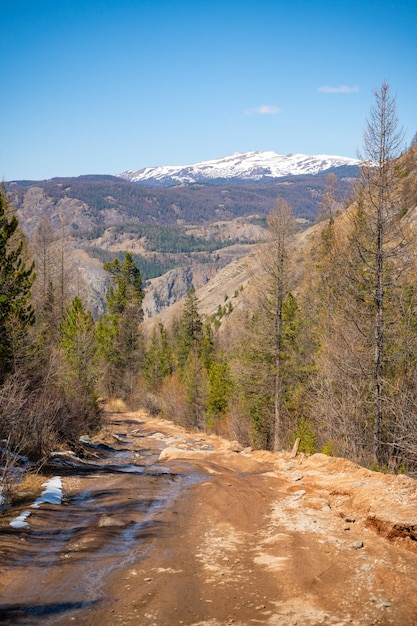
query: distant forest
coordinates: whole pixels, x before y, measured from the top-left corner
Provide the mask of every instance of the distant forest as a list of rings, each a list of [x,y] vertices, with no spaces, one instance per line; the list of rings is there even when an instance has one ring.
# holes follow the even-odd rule
[[[267,215],[270,211],[278,194],[293,207],[294,215],[307,220],[311,223],[315,221],[319,203],[323,193],[328,172],[321,175],[287,177],[267,182],[251,183],[219,181],[208,184],[181,185],[167,188],[146,186],[109,176],[82,176],[75,178],[56,178],[44,181],[20,181],[7,183],[7,191],[12,194],[14,206],[18,210],[22,207],[25,195],[31,187],[41,188],[47,196],[56,203],[63,198],[73,198],[85,203],[89,208],[89,214],[99,226],[102,221],[100,214],[102,211],[111,209],[119,213],[125,219],[133,219],[143,224],[175,224],[179,221],[195,224],[257,214]],[[350,193],[352,179],[357,172],[355,168],[349,168],[349,177],[343,175],[339,179],[341,196],[347,199]]]

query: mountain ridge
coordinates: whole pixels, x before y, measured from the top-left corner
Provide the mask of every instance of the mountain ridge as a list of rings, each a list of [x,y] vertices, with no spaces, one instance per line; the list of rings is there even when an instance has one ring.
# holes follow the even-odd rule
[[[255,181],[268,180],[290,176],[318,174],[334,168],[344,167],[356,169],[361,161],[352,158],[332,155],[308,155],[297,153],[293,153],[286,155],[280,155],[272,151],[253,151],[244,153],[236,152],[230,155],[189,165],[147,167],[136,170],[128,170],[118,175],[120,178],[134,182],[165,186],[172,186],[182,184],[204,183],[218,179],[228,180],[239,179],[246,181]]]

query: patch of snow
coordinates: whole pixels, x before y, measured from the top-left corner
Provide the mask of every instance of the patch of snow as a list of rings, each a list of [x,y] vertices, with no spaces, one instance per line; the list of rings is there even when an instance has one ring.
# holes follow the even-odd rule
[[[61,477],[57,476],[49,480],[42,484],[45,488],[41,495],[31,506],[33,508],[39,508],[40,504],[44,503],[55,504],[61,504],[63,496],[62,487],[62,481]]]
[[[17,529],[21,529],[30,528],[29,524],[25,520],[30,516],[31,512],[29,511],[25,511],[15,518],[10,522],[10,526]]]
[[[260,180],[264,178],[278,178],[286,176],[309,174],[316,174],[333,167],[346,166],[357,166],[360,162],[356,159],[330,155],[311,155],[297,154],[279,155],[272,151],[255,151],[244,153],[235,153],[229,156],[185,166],[169,166],[149,167],[138,170],[130,170],[121,174],[120,177],[135,182],[153,182],[163,184],[173,184],[202,182],[219,178],[239,178],[245,180]]]
[[[62,480],[60,476],[56,476],[42,484],[45,488],[40,497],[36,499],[30,508],[39,508],[40,504],[44,503],[55,504],[61,504],[63,496],[62,485]],[[17,529],[30,528],[29,523],[25,521],[30,515],[31,511],[25,511],[10,522],[10,526]]]

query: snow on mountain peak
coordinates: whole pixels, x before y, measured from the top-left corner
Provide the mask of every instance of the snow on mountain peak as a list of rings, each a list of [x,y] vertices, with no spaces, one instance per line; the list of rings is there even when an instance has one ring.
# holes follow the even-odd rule
[[[243,153],[237,152],[225,157],[184,166],[170,166],[148,167],[138,170],[129,170],[119,175],[123,178],[135,182],[147,182],[148,184],[171,185],[189,183],[201,183],[216,179],[226,179],[259,180],[266,178],[278,178],[286,176],[309,174],[317,174],[333,167],[346,166],[357,166],[359,161],[351,158],[327,155],[311,155],[297,154],[279,155],[272,151],[254,151]]]

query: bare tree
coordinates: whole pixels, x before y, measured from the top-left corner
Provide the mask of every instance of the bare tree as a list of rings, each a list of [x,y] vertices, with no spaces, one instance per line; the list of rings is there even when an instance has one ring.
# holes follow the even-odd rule
[[[36,229],[31,243],[34,255],[36,267],[37,279],[35,285],[37,293],[38,307],[43,312],[48,306],[49,295],[51,288],[55,281],[55,259],[54,244],[56,237],[51,224],[47,216],[43,215],[40,219]]]
[[[267,276],[267,286],[264,293],[264,305],[267,309],[268,316],[272,322],[273,334],[272,347],[274,371],[274,408],[273,431],[273,449],[278,451],[283,445],[283,434],[282,383],[282,359],[284,328],[283,319],[284,302],[290,290],[289,286],[290,278],[290,260],[292,245],[292,239],[295,229],[295,222],[291,208],[282,198],[278,197],[274,207],[268,219],[269,231],[269,241],[262,254],[262,264]]]
[[[387,236],[392,239],[392,225],[398,217],[398,206],[396,202],[396,191],[394,159],[400,155],[403,142],[403,132],[399,129],[395,100],[391,95],[388,83],[384,82],[379,89],[374,91],[375,101],[366,124],[363,143],[363,156],[364,164],[362,172],[373,225],[374,245],[374,358],[373,385],[374,393],[374,426],[373,430],[375,459],[378,464],[383,463],[383,440],[382,433],[384,402],[383,375],[385,342],[384,337],[384,308],[386,295],[387,263],[388,256],[393,254],[393,250],[388,248]]]

